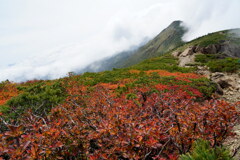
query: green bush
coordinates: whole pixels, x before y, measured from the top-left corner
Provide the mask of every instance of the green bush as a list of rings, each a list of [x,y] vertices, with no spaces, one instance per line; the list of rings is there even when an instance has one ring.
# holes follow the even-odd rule
[[[238,71],[240,68],[240,64],[239,59],[235,58],[226,58],[224,59],[223,59],[211,61],[208,62],[207,65],[212,72],[230,72],[232,73]]]
[[[220,57],[216,54],[198,54],[200,55],[196,55],[195,60],[197,62],[203,63],[207,63],[208,62],[216,59]]]
[[[231,72],[229,73],[237,72],[240,68],[240,59],[236,58],[232,58],[228,57],[229,58],[224,58],[224,55],[220,54],[200,54],[195,56],[195,61],[205,65],[209,67],[210,71],[215,72]]]
[[[222,147],[217,147],[213,148],[211,147],[209,142],[204,140],[200,140],[202,139],[198,140],[193,144],[193,148],[191,152],[180,156],[180,160],[232,160],[232,159],[228,150]]]
[[[225,40],[228,39],[228,34],[226,29],[225,31],[210,33],[201,37],[198,38],[194,40],[187,43],[187,44],[196,45],[196,44],[201,46],[204,47],[205,47],[212,44],[216,44],[220,43],[221,40]]]
[[[6,104],[5,109],[7,108],[9,110],[8,115],[7,113],[8,118],[12,118],[16,119],[28,110],[32,110],[33,113],[40,116],[45,115],[51,110],[51,108],[60,103],[63,101],[66,95],[65,94],[64,88],[62,87],[60,83],[55,83],[51,85],[48,85],[42,82],[32,86],[22,87],[18,89],[23,91],[24,92],[19,95],[10,99]]]
[[[170,72],[180,72],[184,73],[193,72],[194,70],[194,68],[189,67],[191,68],[179,67],[178,64],[178,59],[174,58],[173,56],[169,54],[165,54],[165,55],[158,57],[150,59],[148,59],[136,65],[129,67],[131,69],[135,69],[143,71],[152,70],[166,70]]]
[[[126,95],[126,99],[131,100],[138,98],[137,97],[137,95],[133,93],[130,93]]]
[[[192,79],[192,83],[188,84],[194,88],[198,89],[202,94],[203,92],[203,96],[206,98],[211,98],[212,95],[215,91],[216,93],[217,88],[217,84],[213,82],[206,78],[202,78],[198,79]]]

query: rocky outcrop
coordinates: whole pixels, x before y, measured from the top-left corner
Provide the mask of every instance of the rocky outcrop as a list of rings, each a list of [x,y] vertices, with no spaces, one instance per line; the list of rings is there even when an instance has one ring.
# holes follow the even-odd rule
[[[240,101],[240,76],[237,74],[232,74],[217,72],[215,73],[211,73],[210,78],[213,82],[215,82],[219,86],[223,93],[222,98],[223,98],[228,101],[233,102],[235,102]]]
[[[236,73],[235,74],[231,73],[223,73],[219,72],[213,73],[210,72],[207,66],[196,66],[197,68],[197,73],[205,76],[210,79],[217,84],[217,93],[221,95],[223,99],[224,99],[231,102],[235,102],[240,101],[240,75]],[[179,59],[179,66],[184,67],[188,67],[190,63],[191,64],[195,64],[195,56],[198,54],[216,54],[222,51],[223,47],[223,46],[222,46],[218,44],[214,45],[210,45],[206,47],[194,46],[186,48],[184,51],[180,52],[181,51],[176,51],[172,53],[173,56]],[[222,57],[228,56],[223,54],[219,54],[219,57],[224,56]]]
[[[195,50],[193,50],[195,54],[196,53],[199,52],[205,54],[214,54],[221,53],[229,57],[239,57],[240,59],[240,45],[238,44],[231,43],[228,41],[223,41],[219,44],[215,44],[209,45],[205,47],[197,46],[195,46]]]
[[[210,79],[211,73],[209,70],[210,69],[206,66],[197,66],[197,70],[196,73],[202,75],[203,75],[209,79]]]
[[[185,57],[193,55],[194,51],[193,47],[190,47],[188,48],[182,52],[179,56],[180,57]]]
[[[206,47],[196,46],[192,46],[187,48],[183,51],[184,52],[176,51],[171,54],[175,57],[179,58],[179,66],[183,67],[187,67],[188,65],[189,64],[194,63],[195,55],[200,53],[203,54],[216,54],[220,52],[221,50],[221,45],[210,45]],[[222,56],[224,56],[223,54]]]
[[[228,41],[223,41],[225,42],[221,44],[221,47],[219,52],[223,53],[231,57],[239,57],[240,59],[240,47],[239,42],[238,44],[232,43],[231,43]]]
[[[176,51],[171,54],[175,57],[178,57],[181,53],[182,52]]]
[[[174,52],[173,53],[174,56],[180,56],[185,57],[189,55],[193,55],[194,53],[211,54],[215,54],[220,53],[224,56],[225,54],[225,57],[239,57],[240,59],[240,45],[234,44],[227,41],[224,41],[219,44],[212,44],[205,47],[204,47],[197,45],[186,48],[183,52],[176,51]]]
[[[217,73],[212,73],[211,76],[210,80],[211,79],[213,81],[217,83],[221,86],[221,88],[225,89],[226,88],[232,87],[237,89],[238,87],[236,80],[237,79],[232,76],[234,75],[228,75],[224,73],[220,72],[215,72]]]
[[[219,52],[220,52],[221,48],[221,45],[215,44],[214,45],[210,45],[206,47],[204,47],[196,46],[195,53],[198,52],[200,52],[204,54],[215,54]]]
[[[182,52],[178,52],[178,51],[172,53],[173,56],[179,58],[179,66],[183,67],[187,67],[187,64],[193,63],[195,58],[194,52],[194,48],[192,47],[190,47],[186,49]]]

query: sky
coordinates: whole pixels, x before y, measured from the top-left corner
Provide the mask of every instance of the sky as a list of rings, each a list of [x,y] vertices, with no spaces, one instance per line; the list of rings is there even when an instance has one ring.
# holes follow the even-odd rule
[[[147,39],[151,39],[164,29],[174,20],[180,20],[184,21],[184,25],[190,28],[189,32],[184,36],[184,40],[188,41],[197,37],[216,31],[233,28],[240,28],[240,0],[138,0],[90,0],[92,1],[81,0],[0,0],[0,81],[8,80],[19,82],[34,79],[54,79],[66,76],[68,72],[78,70],[95,61],[115,54],[122,51],[127,50],[131,47],[138,45]]]

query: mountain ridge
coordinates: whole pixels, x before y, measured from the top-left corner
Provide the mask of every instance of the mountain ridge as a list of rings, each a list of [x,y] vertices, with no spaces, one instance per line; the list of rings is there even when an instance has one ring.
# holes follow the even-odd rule
[[[114,68],[121,68],[128,67],[132,65],[136,64],[144,60],[149,58],[153,58],[165,53],[183,44],[182,38],[187,29],[182,26],[182,21],[178,20],[177,21],[173,21],[168,27],[163,30],[156,36],[151,40],[150,39],[147,43],[135,50],[121,52],[115,55],[93,63],[86,67],[82,70],[77,72],[79,73],[88,72],[97,72],[106,70],[110,70]]]
[[[191,45],[193,46],[197,44],[201,46],[205,46],[205,51],[210,50],[215,50],[220,48],[219,52],[226,54],[226,56],[235,57],[240,57],[240,42],[239,38],[240,33],[240,29],[237,28],[214,32],[204,36],[202,36],[188,42],[183,42],[182,39],[183,35],[187,32],[187,28],[183,27],[182,24],[184,22],[177,20],[179,21],[173,21],[168,27],[163,30],[156,36],[151,40],[150,40],[145,44],[137,49],[128,51],[124,51],[117,54],[111,57],[108,57],[102,60],[93,63],[89,65],[82,70],[76,73],[93,72],[97,72],[101,71],[110,70],[114,68],[121,68],[128,67],[132,65],[136,64],[146,59],[153,58],[159,56],[172,50],[172,51],[176,50],[180,50],[184,47]]]

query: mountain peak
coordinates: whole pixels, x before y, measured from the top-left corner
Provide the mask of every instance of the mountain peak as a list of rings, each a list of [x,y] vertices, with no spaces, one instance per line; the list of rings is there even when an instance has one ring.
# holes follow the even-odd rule
[[[170,27],[171,26],[175,27],[179,27],[181,24],[182,23],[184,22],[180,20],[176,20],[172,22],[169,26]]]
[[[177,34],[181,34],[181,39],[182,37],[185,33],[186,33],[188,29],[180,24],[184,23],[182,22],[184,21],[178,20],[173,21],[168,27],[167,27],[161,32],[158,34],[162,36],[163,33],[164,35],[164,32],[168,32],[168,33],[172,34],[176,32]]]
[[[185,27],[181,26],[182,21],[178,20],[177,20],[175,21],[174,21],[166,28],[158,34],[155,38],[150,41],[145,45],[140,48],[127,59],[122,67],[125,67],[130,66],[134,64],[136,64],[146,59],[160,56],[160,55],[169,51],[183,44],[182,38],[184,34],[185,34],[187,30]]]

